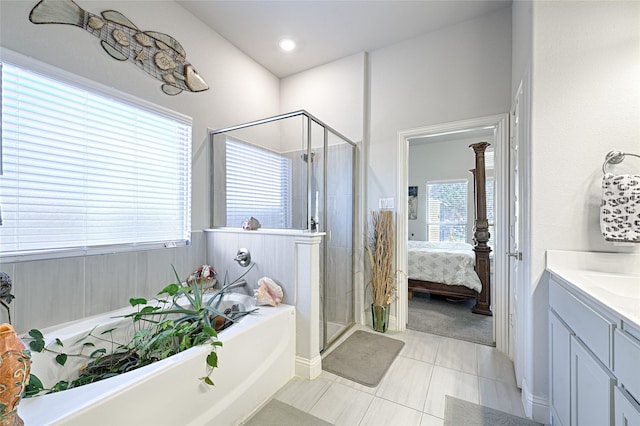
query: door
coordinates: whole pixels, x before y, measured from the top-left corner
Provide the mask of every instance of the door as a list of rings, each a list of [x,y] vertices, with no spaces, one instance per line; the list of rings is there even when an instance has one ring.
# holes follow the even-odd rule
[[[509,275],[508,280],[510,292],[509,313],[509,356],[513,360],[517,384],[521,387],[523,375],[524,355],[524,293],[523,289],[524,281],[521,246],[523,239],[523,228],[521,222],[521,196],[524,192],[523,183],[521,176],[522,165],[524,160],[520,149],[523,138],[522,114],[523,96],[523,86],[522,81],[514,99],[514,109],[511,115],[511,119],[509,167],[509,248],[507,254],[509,258]]]

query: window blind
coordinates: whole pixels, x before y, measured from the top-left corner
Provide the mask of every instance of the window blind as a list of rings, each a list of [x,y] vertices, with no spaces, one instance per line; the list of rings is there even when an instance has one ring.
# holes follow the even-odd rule
[[[0,204],[2,208],[2,225],[0,229],[0,252],[4,255],[71,249],[89,250],[93,247],[175,242],[184,242],[190,240],[191,121],[167,115],[26,70],[8,63],[2,63],[2,151],[3,173],[0,177]]]
[[[291,228],[291,161],[283,156],[256,146],[236,141],[228,138],[226,144],[226,196],[227,226],[237,227],[241,225],[243,221],[251,217],[257,218],[264,228]]]
[[[467,209],[468,196],[467,193],[467,181],[459,181],[427,182],[427,241],[443,241],[466,242]]]

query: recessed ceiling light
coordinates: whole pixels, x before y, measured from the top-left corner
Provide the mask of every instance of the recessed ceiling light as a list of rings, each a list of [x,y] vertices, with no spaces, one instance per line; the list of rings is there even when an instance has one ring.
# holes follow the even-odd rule
[[[293,40],[285,38],[285,39],[280,40],[279,45],[282,50],[287,51],[292,51],[296,46],[295,42]]]

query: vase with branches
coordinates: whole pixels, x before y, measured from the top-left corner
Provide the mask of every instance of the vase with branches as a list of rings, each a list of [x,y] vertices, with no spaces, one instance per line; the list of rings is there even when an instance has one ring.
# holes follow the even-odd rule
[[[372,317],[374,330],[381,332],[387,331],[390,305],[396,293],[396,273],[394,269],[394,244],[395,246],[393,212],[389,210],[371,211],[371,232],[367,248],[371,272],[369,286],[372,298]]]

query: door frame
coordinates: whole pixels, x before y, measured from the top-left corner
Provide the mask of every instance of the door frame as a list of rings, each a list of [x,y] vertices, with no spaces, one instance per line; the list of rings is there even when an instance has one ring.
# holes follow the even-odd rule
[[[397,217],[396,264],[399,272],[397,295],[395,303],[395,328],[399,331],[405,331],[408,319],[407,251],[408,231],[407,207],[408,199],[408,169],[409,139],[424,136],[451,133],[485,127],[494,127],[495,155],[494,175],[495,183],[495,225],[496,232],[494,258],[494,283],[491,296],[494,319],[494,335],[497,350],[507,354],[509,342],[509,323],[508,319],[509,309],[508,263],[505,254],[508,247],[508,208],[509,194],[508,190],[509,120],[509,113],[501,114],[402,130],[398,132],[397,158],[399,175],[397,192],[398,200],[396,207]],[[471,149],[469,155],[473,155]]]

